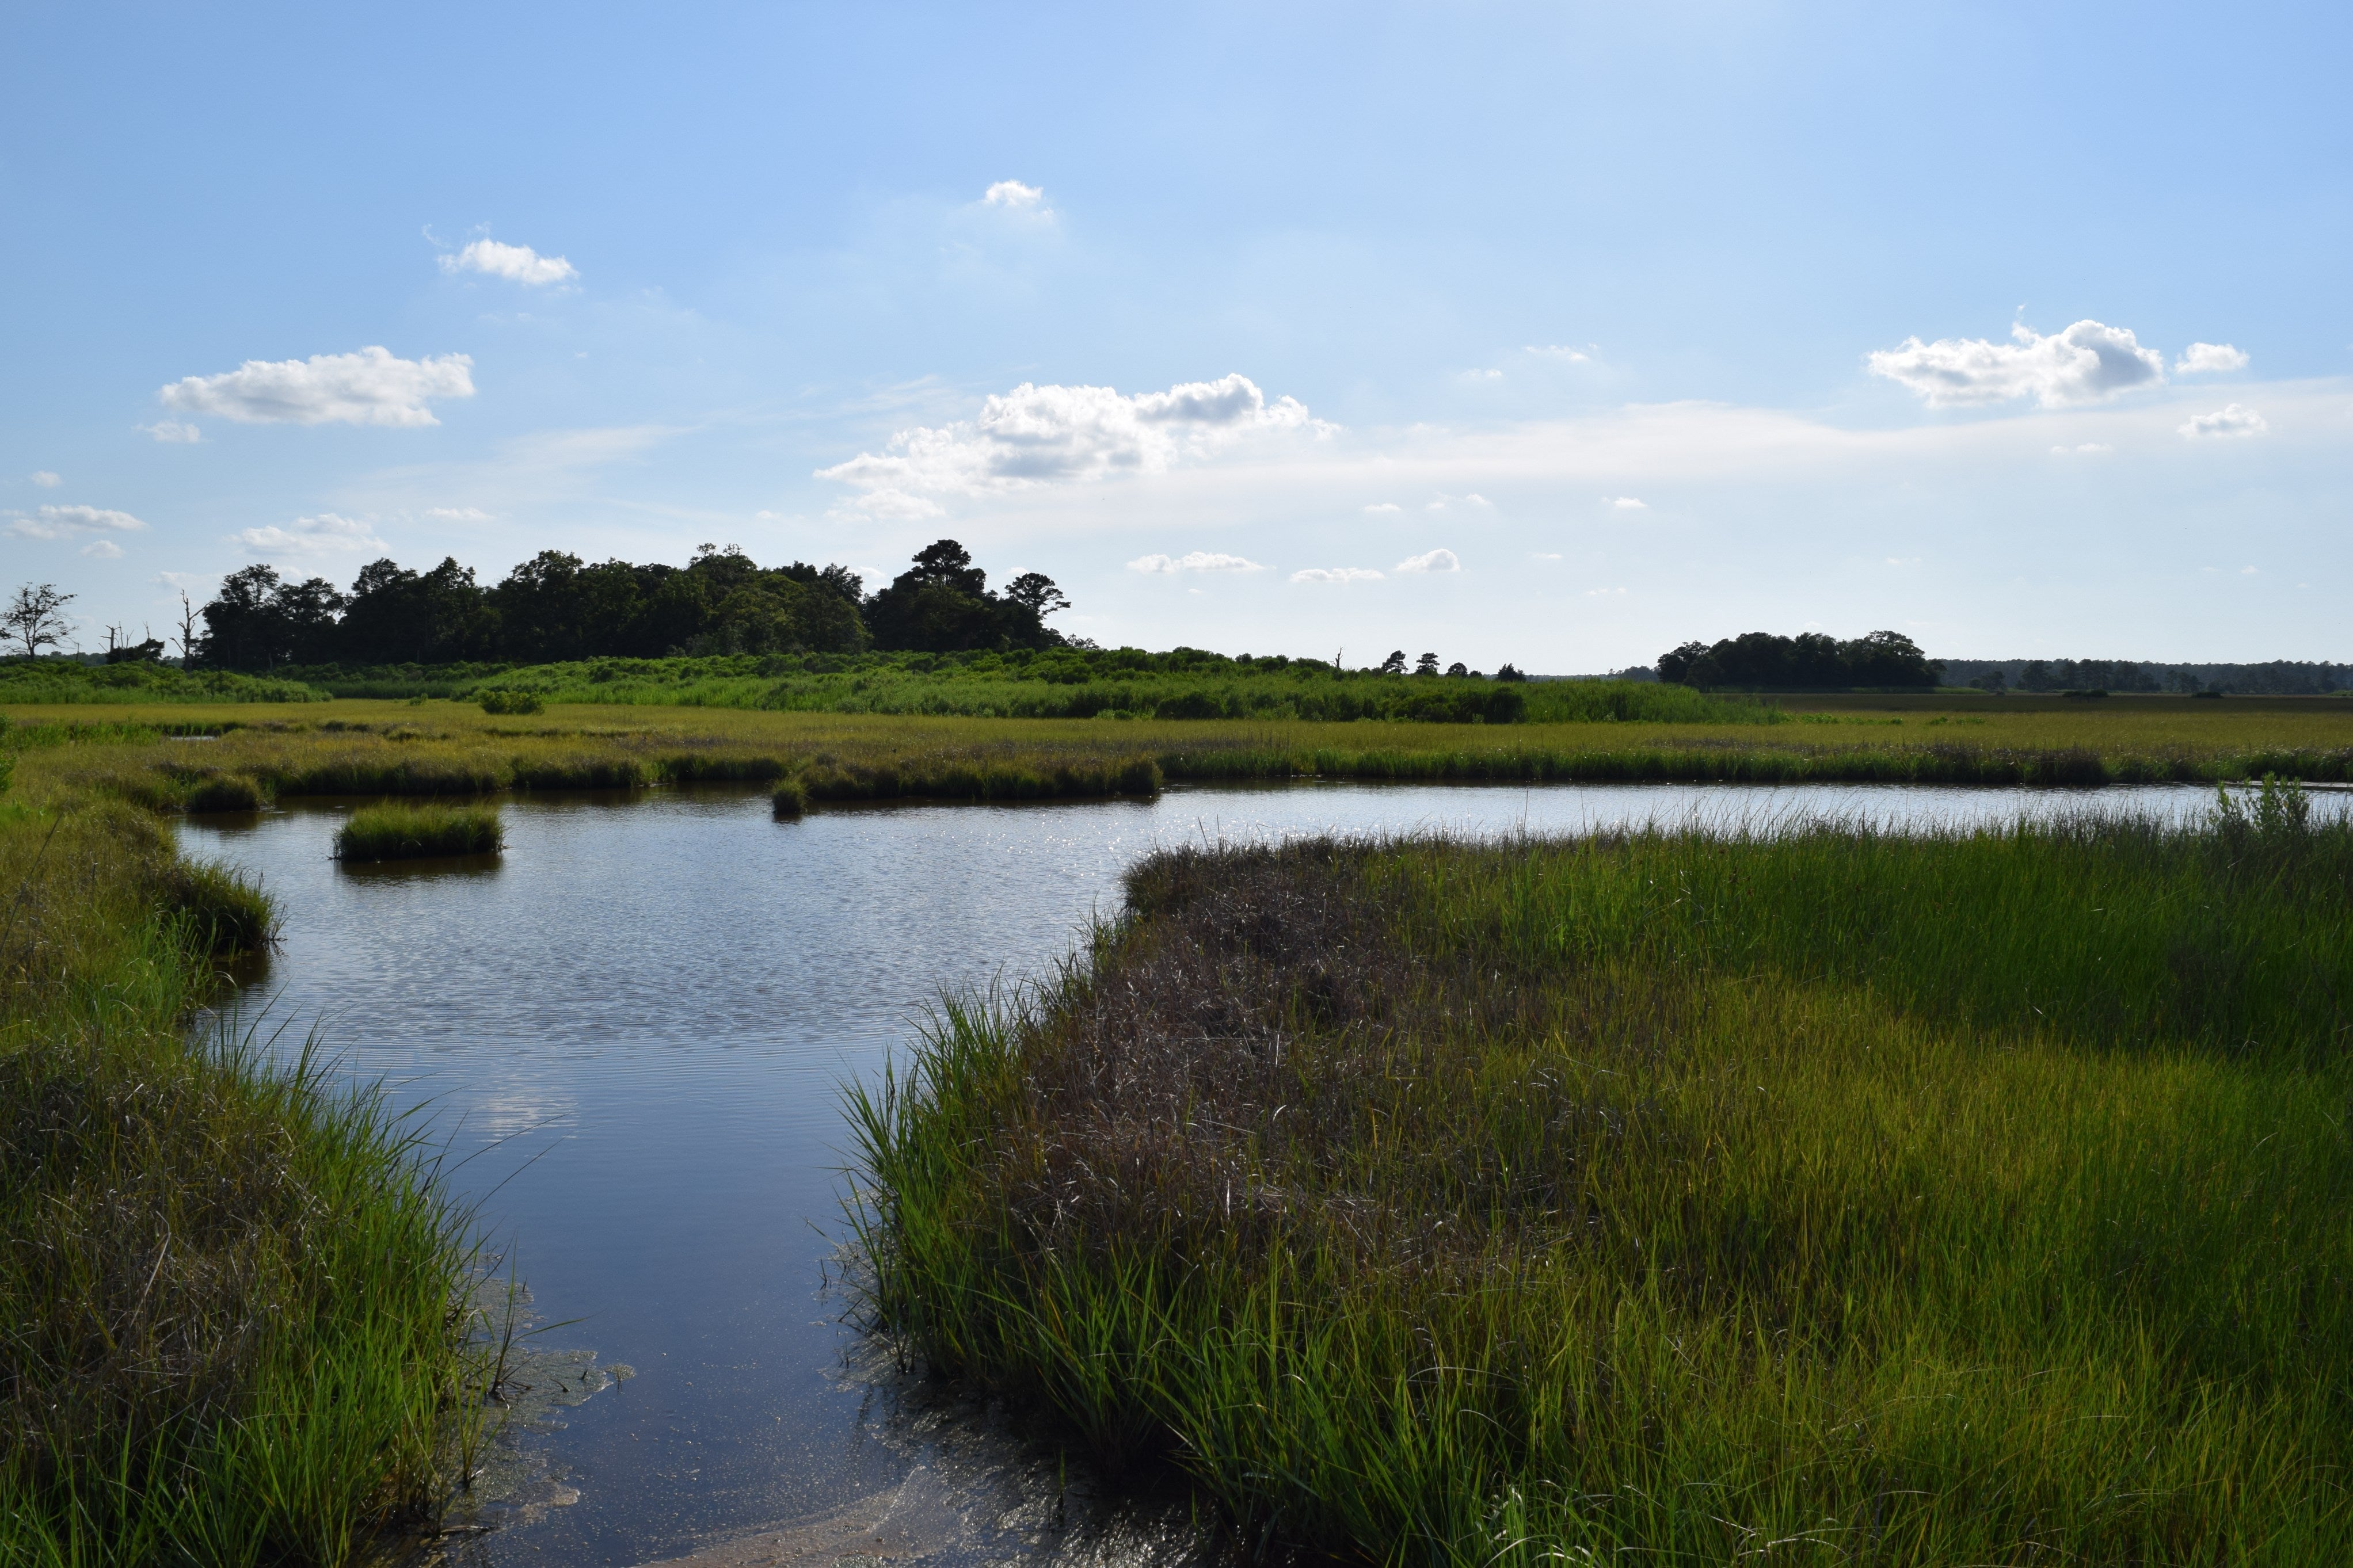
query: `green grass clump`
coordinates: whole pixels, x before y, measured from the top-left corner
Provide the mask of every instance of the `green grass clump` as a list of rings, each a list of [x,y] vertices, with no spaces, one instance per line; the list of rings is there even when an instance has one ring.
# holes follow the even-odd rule
[[[778,783],[772,795],[773,813],[777,820],[796,820],[806,815],[810,798],[807,785],[799,778],[787,778]]]
[[[230,871],[179,858],[150,815],[111,797],[43,792],[0,813],[0,1562],[15,1564],[346,1563],[364,1555],[383,1532],[430,1518],[479,1440],[487,1374],[472,1301],[474,1247],[416,1136],[372,1094],[333,1089],[315,1055],[286,1068],[269,1065],[250,1040],[190,1040],[187,1014],[217,993],[219,959],[267,943],[275,917],[267,899]]]
[[[269,803],[260,784],[254,778],[240,774],[219,774],[200,779],[190,786],[185,798],[185,808],[191,813],[257,812]]]
[[[526,689],[489,689],[479,692],[479,705],[485,713],[499,715],[535,714],[543,711],[544,700],[538,691]]]
[[[2316,826],[2277,788],[2200,831],[2104,819],[1904,837],[1848,825],[1729,838],[1672,831],[1488,847],[1419,840],[1163,852],[1131,874],[1130,910],[1056,985],[1006,1006],[952,1005],[905,1069],[853,1102],[862,1148],[872,1311],[941,1366],[1060,1418],[1107,1461],[1169,1458],[1253,1534],[1382,1562],[1642,1562],[2327,1563],[2353,1558],[2353,1147],[2346,1044],[2353,1011],[2353,826]]]
[[[503,826],[496,806],[455,806],[388,802],[357,810],[339,827],[335,837],[335,858],[351,863],[500,853],[503,847]]]

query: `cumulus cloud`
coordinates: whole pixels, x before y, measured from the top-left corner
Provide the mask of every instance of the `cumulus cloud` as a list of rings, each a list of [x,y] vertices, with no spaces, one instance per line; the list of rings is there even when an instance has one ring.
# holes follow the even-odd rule
[[[2178,360],[2174,368],[2177,374],[2194,374],[2232,372],[2246,368],[2250,355],[2232,345],[2193,342]]]
[[[1043,211],[1044,192],[1042,188],[1009,179],[994,183],[987,188],[983,199],[984,205],[1018,211]]]
[[[55,488],[61,484],[61,478],[57,472],[46,470],[38,470],[29,476],[32,483],[42,488]]]
[[[199,427],[193,424],[171,420],[164,420],[152,425],[143,425],[136,427],[158,442],[173,444],[198,444],[201,439]]]
[[[237,370],[210,376],[189,376],[159,390],[164,405],[184,412],[216,414],[242,423],[348,424],[410,427],[438,425],[427,404],[435,398],[472,396],[470,355],[453,354],[414,361],[397,358],[381,346],[368,346],[355,353],[280,362],[248,361]]]
[[[1525,345],[1524,353],[1544,358],[1575,363],[1587,362],[1589,356],[1587,353],[1567,345]]]
[[[1416,574],[1457,572],[1461,569],[1459,558],[1450,549],[1439,548],[1409,558],[1398,563],[1395,569],[1401,573]]]
[[[1362,510],[1368,514],[1382,514],[1401,513],[1402,508],[1396,503],[1383,502],[1366,505]]]
[[[2100,401],[2133,388],[2162,383],[2165,374],[2162,354],[2138,345],[2133,331],[2085,319],[2047,337],[2021,323],[2013,325],[2011,343],[1953,338],[1926,343],[1915,335],[1894,350],[1874,351],[1865,357],[1871,373],[1894,381],[1924,397],[1931,406],[1986,405],[2031,396],[2046,407]]]
[[[144,521],[126,512],[87,506],[44,504],[32,512],[11,511],[7,532],[17,537],[50,541],[142,531],[148,526]]]
[[[2052,455],[2061,457],[2076,456],[2101,456],[2112,454],[2115,448],[2107,443],[2087,442],[2072,446],[2063,445],[2053,446],[2051,449]]]
[[[1640,498],[1630,496],[1606,496],[1601,499],[1614,509],[1626,510],[1647,510],[1647,503]]]
[[[2253,437],[2267,432],[2269,424],[2258,411],[2233,402],[2220,410],[2193,416],[2179,427],[2179,434],[2190,438]]]
[[[485,522],[493,521],[493,514],[470,507],[434,507],[426,509],[425,515],[435,520],[463,522]]]
[[[1623,597],[1628,595],[1628,590],[1621,586],[1613,586],[1590,589],[1584,591],[1584,596],[1597,598]]]
[[[85,556],[105,559],[121,559],[125,553],[122,548],[111,539],[100,538],[83,547],[80,553]]]
[[[1380,571],[1367,568],[1343,567],[1328,569],[1304,569],[1293,574],[1289,581],[1295,583],[1338,583],[1342,584],[1382,579],[1384,575]]]
[[[385,542],[375,534],[373,525],[329,512],[298,519],[287,528],[269,525],[242,530],[232,538],[256,555],[323,555],[388,549]]]
[[[543,287],[568,282],[578,278],[578,271],[563,256],[543,257],[528,246],[509,245],[484,237],[472,241],[454,254],[443,254],[438,259],[441,271],[453,276],[462,271],[480,273],[534,287]]]
[[[1286,396],[1271,403],[1249,378],[1235,373],[1214,382],[1182,384],[1165,392],[1124,395],[1109,387],[1024,384],[988,398],[974,420],[899,432],[883,453],[867,453],[816,472],[816,477],[853,486],[864,493],[852,505],[872,516],[934,516],[941,509],[926,496],[1001,494],[1054,483],[1097,480],[1123,474],[1157,474],[1185,461],[1205,458],[1250,435],[1286,432],[1327,433],[1335,427],[1313,418],[1303,405]]]
[[[1262,565],[1235,554],[1195,551],[1180,557],[1172,557],[1164,553],[1148,554],[1127,563],[1128,569],[1147,574],[1173,574],[1183,572],[1245,573],[1264,570]]]

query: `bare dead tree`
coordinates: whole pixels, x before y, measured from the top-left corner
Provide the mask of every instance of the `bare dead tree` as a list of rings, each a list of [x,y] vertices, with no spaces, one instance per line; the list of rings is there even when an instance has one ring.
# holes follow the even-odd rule
[[[181,609],[178,638],[182,650],[183,664],[193,664],[196,613],[185,591],[182,589],[179,593]]]

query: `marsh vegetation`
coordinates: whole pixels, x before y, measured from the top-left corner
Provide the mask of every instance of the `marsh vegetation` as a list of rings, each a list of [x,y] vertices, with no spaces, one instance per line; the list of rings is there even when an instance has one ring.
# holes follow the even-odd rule
[[[498,854],[504,847],[504,832],[495,806],[388,802],[354,811],[338,829],[335,839],[335,857],[348,863]]]
[[[267,945],[277,918],[269,901],[238,875],[178,857],[157,821],[136,803],[22,777],[0,802],[0,1562],[28,1564],[344,1563],[386,1527],[426,1517],[469,1462],[485,1393],[466,1216],[448,1200],[426,1148],[375,1096],[332,1084],[317,1054],[273,1067],[249,1039],[188,1035],[191,1012],[223,989],[222,964]]]
[[[2101,819],[1902,837],[1847,823],[1753,837],[1655,831],[1550,843],[1329,842],[1159,853],[1130,874],[1128,912],[1051,986],[949,1006],[900,1074],[857,1095],[872,1313],[941,1368],[1052,1415],[1092,1454],[1181,1466],[1251,1536],[1389,1561],[1651,1561],[2333,1563],[2353,1550],[2345,1392],[2353,1381],[2353,1165],[2344,1040],[2353,973],[2353,826],[2314,825],[2278,785],[2196,829]]]

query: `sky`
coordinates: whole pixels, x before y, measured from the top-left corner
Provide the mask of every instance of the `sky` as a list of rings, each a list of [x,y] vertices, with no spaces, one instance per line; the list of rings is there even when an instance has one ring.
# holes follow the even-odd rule
[[[2341,5],[1662,4],[142,6],[20,2],[0,12],[0,590],[44,581],[73,593],[82,647],[152,625],[250,563],[344,583],[379,555],[422,568],[451,554],[491,583],[539,550],[681,563],[702,542],[890,575],[933,539],[959,539],[997,582],[1042,570],[1075,602],[1054,624],[1103,643],[1378,661],[1390,648],[1561,674],[1641,664],[1694,637],[1894,628],[1942,656],[2346,660],[2353,569],[2352,11]]]

